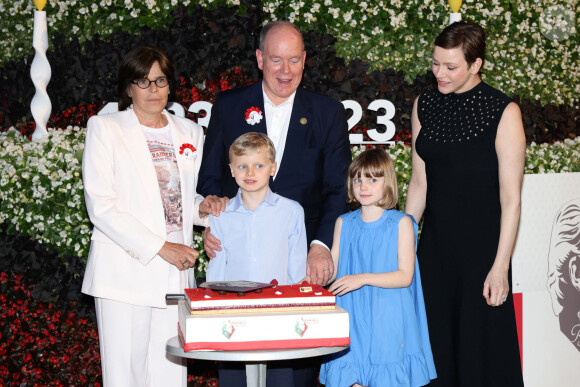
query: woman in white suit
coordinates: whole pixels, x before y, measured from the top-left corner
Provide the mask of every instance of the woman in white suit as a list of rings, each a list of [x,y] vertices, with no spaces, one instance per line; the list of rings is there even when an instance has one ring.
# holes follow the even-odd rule
[[[118,74],[119,112],[93,117],[89,119],[83,161],[83,180],[87,210],[94,227],[82,291],[95,297],[104,386],[186,386],[186,367],[182,360],[166,354],[165,341],[177,333],[177,308],[165,304],[166,293],[182,293],[185,287],[194,287],[194,283],[188,283],[186,271],[194,266],[199,253],[191,248],[194,224],[206,226],[207,213],[219,214],[226,204],[217,197],[204,198],[196,193],[197,178],[203,149],[203,129],[192,121],[171,115],[165,109],[175,70],[167,55],[158,47],[140,47],[131,51],[122,61]]]

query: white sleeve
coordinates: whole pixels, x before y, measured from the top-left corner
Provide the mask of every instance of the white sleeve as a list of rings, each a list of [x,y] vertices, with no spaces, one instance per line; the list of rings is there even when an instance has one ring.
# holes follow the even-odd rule
[[[196,192],[194,200],[194,216],[193,221],[195,225],[207,227],[209,226],[209,215],[202,219],[199,215],[199,207],[204,198],[204,197]],[[201,129],[201,133],[198,137],[197,143],[195,145],[196,149],[198,153],[196,161],[195,170],[195,177],[196,187],[198,183],[199,173],[203,156],[203,150],[204,142],[203,129]],[[195,189],[197,190],[197,186]]]
[[[122,193],[115,190],[115,177],[116,169],[120,167],[115,159],[114,151],[115,147],[114,140],[102,117],[94,116],[88,122],[82,166],[82,172],[86,206],[89,217],[95,228],[111,240],[120,246],[129,254],[145,265],[154,258],[165,242],[163,238],[158,235],[132,214],[118,208],[117,202]],[[147,212],[147,207],[142,209]]]

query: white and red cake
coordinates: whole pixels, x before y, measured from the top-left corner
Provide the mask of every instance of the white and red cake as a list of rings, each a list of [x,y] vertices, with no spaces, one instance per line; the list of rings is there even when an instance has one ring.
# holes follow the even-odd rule
[[[327,290],[318,285],[311,285],[307,283],[297,285],[279,285],[261,289],[260,293],[252,292],[247,292],[240,295],[234,292],[220,292],[213,290],[200,288],[190,289],[185,289],[185,296],[186,304],[192,315],[203,314],[230,313],[245,313],[287,311],[326,310],[335,310],[335,296]]]
[[[244,296],[239,296],[235,293],[222,294],[204,289],[186,289],[185,301],[179,301],[179,336],[185,350],[246,350],[342,346],[350,344],[348,313],[335,305],[335,296],[323,288],[308,284],[288,285],[265,289],[260,293],[249,293]]]

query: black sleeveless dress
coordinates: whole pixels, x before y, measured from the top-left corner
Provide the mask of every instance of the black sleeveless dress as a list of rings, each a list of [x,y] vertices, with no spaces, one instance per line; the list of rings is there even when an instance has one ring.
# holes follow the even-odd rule
[[[511,100],[504,94],[482,82],[469,91],[458,94],[442,94],[436,89],[425,92],[419,98],[417,114],[422,127],[416,142],[416,150],[426,164],[427,192],[424,220],[417,253],[423,279],[423,286],[431,344],[438,378],[430,384],[434,386],[491,387],[512,387],[523,386],[513,301],[511,294],[501,307],[489,307],[482,294],[484,281],[495,259],[499,241],[501,208],[499,198],[498,163],[495,148],[497,128],[504,110]]]

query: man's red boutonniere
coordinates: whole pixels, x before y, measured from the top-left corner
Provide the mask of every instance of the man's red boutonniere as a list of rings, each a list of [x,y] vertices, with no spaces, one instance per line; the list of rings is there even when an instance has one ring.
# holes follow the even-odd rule
[[[196,149],[193,145],[188,143],[185,143],[181,145],[179,152],[179,154],[184,156],[186,159],[191,160],[195,158],[195,154],[193,153],[197,150]]]
[[[259,108],[255,107],[251,107],[246,111],[245,115],[245,119],[248,124],[253,125],[257,124],[258,123],[262,120],[263,116],[263,115]]]

